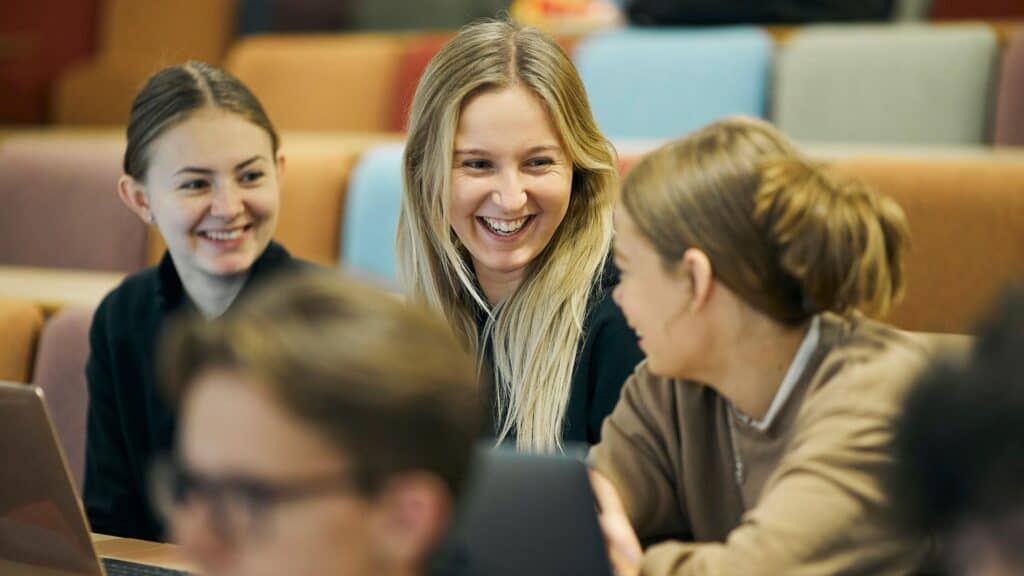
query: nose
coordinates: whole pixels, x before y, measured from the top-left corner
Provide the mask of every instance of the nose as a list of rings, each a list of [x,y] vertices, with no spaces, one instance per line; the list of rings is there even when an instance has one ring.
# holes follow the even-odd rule
[[[517,170],[508,170],[501,177],[497,188],[493,193],[493,200],[504,212],[512,214],[520,213],[527,203],[527,194]]]
[[[212,510],[209,505],[192,497],[177,509],[171,519],[171,531],[173,541],[181,546],[186,556],[204,568],[203,572],[216,573],[222,571],[230,561],[232,546],[213,526]]]
[[[244,204],[242,200],[242,192],[233,182],[229,182],[215,188],[213,195],[210,211],[211,215],[229,221],[241,214],[244,210]]]

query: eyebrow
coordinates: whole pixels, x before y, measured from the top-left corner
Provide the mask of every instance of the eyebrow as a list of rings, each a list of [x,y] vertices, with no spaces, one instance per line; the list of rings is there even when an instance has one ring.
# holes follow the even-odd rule
[[[211,169],[191,166],[186,166],[174,173],[175,176],[184,173],[194,173],[206,175],[212,175],[215,171]],[[241,170],[264,157],[260,155],[257,155],[241,162],[234,167],[235,171]]]
[[[469,149],[455,149],[454,156],[491,156],[490,152],[486,150],[478,148],[473,148]],[[561,152],[561,148],[556,145],[543,145],[530,148],[526,151],[526,155],[536,154],[542,152]]]

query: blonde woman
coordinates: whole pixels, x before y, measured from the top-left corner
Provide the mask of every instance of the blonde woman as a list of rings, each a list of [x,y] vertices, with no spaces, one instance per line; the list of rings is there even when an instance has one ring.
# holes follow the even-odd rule
[[[535,30],[503,22],[487,22],[467,27],[435,56],[422,77],[412,105],[404,163],[405,187],[397,243],[401,276],[411,298],[443,314],[467,349],[478,356],[483,381],[490,381],[494,430],[499,442],[512,441],[522,450],[555,451],[568,442],[596,443],[602,421],[617,401],[622,383],[641,358],[635,338],[609,296],[617,273],[606,266],[611,236],[612,195],[617,184],[613,150],[594,124],[581,81],[569,59],[552,39]]]
[[[669,575],[726,574],[899,574],[915,570],[927,549],[923,541],[900,531],[890,511],[892,500],[882,481],[893,468],[892,437],[901,399],[928,352],[925,341],[859,315],[859,311],[883,314],[901,292],[908,226],[896,203],[856,183],[835,179],[803,160],[791,144],[765,122],[733,118],[713,124],[648,156],[628,176],[616,214],[615,258],[623,273],[614,297],[639,335],[647,358],[624,387],[621,401],[605,424],[601,443],[591,451],[592,474],[612,558],[620,574]],[[640,541],[654,545],[641,552]]]

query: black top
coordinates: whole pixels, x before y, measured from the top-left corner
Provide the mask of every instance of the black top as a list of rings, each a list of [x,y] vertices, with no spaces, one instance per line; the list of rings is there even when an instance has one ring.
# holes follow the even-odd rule
[[[120,286],[106,296],[95,313],[90,332],[90,355],[86,369],[90,400],[88,412],[84,490],[84,504],[93,532],[151,540],[163,540],[164,527],[154,514],[148,498],[147,478],[151,457],[172,450],[175,436],[175,416],[157,389],[154,357],[159,333],[167,319],[177,314],[195,313],[169,255],[165,254],[158,266],[150,268],[126,278]],[[235,302],[251,291],[252,287],[281,272],[311,268],[312,264],[295,259],[280,245],[272,242],[252,266],[249,278]]]
[[[638,346],[637,337],[612,299],[612,291],[619,279],[619,271],[609,258],[588,304],[588,310],[584,320],[583,335],[572,379],[570,394],[564,420],[562,438],[563,444],[582,444],[593,445],[599,442],[602,423],[618,401],[623,384],[644,357]],[[496,435],[500,428],[493,400],[495,391],[492,384],[488,383],[488,393],[491,399],[491,432]],[[489,358],[492,344],[489,340],[484,346],[485,354]],[[481,332],[486,316],[481,313],[477,319]],[[485,374],[490,375],[491,367],[488,359]],[[510,442],[515,436],[514,429],[507,438]]]

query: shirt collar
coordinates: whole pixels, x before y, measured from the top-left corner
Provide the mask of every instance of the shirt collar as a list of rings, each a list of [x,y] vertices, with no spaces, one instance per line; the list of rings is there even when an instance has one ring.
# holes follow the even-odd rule
[[[736,416],[744,423],[764,433],[768,430],[792,394],[807,367],[812,355],[818,346],[820,339],[820,316],[816,315],[812,320],[811,325],[789,367],[782,381],[765,416],[758,421],[736,411]]]

